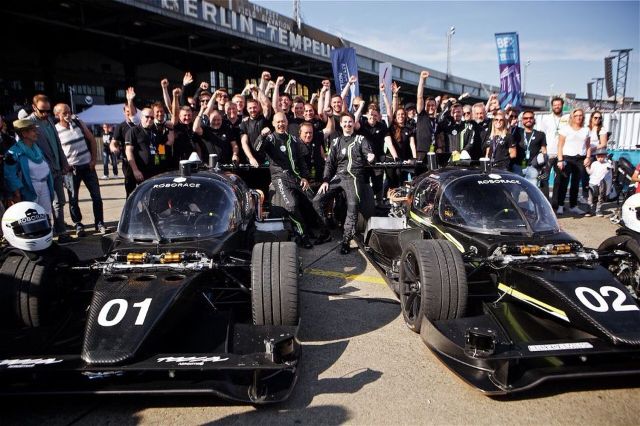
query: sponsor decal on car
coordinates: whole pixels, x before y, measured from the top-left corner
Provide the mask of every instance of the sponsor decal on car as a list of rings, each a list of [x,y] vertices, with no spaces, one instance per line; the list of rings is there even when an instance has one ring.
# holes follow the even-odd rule
[[[179,182],[181,183],[172,182],[174,183],[165,183],[157,184],[153,185],[152,189],[173,188],[199,188],[201,184],[200,183],[196,183],[190,182],[192,183],[183,182],[185,183]]]
[[[563,350],[588,349],[592,349],[593,345],[588,342],[574,342],[572,343],[544,344],[542,345],[529,345],[528,347],[529,351],[534,352],[550,351]]]
[[[54,358],[39,358],[35,359],[8,359],[0,360],[0,367],[4,366],[8,368],[32,368],[38,365],[47,365],[59,363],[64,361]]]
[[[182,366],[201,366],[208,362],[213,363],[218,362],[222,362],[227,360],[230,358],[223,358],[219,356],[213,356],[209,357],[205,356],[191,356],[189,357],[166,357],[158,358],[157,361],[159,363],[176,363]]]
[[[477,180],[478,184],[516,184],[520,185],[521,183],[520,181],[513,179],[488,179],[484,180]]]

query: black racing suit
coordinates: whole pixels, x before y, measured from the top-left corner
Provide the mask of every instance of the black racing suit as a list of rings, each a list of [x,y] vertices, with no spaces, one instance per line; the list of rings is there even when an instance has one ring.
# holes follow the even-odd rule
[[[304,235],[303,221],[298,208],[299,203],[297,197],[305,197],[300,184],[301,178],[309,180],[309,171],[303,156],[305,151],[301,146],[302,142],[288,133],[275,133],[265,136],[259,135],[254,146],[256,151],[266,154],[269,160],[269,167],[271,175],[271,182],[275,190],[274,200],[272,204],[275,210],[284,210],[293,223],[296,234],[300,236]]]
[[[373,154],[370,144],[363,135],[352,135],[350,136],[340,136],[332,139],[323,177],[323,182],[330,184],[327,191],[321,194],[317,194],[313,201],[314,209],[326,224],[325,208],[328,201],[332,199],[336,192],[342,189],[345,194],[347,202],[347,212],[344,224],[343,240],[350,240],[355,234],[359,204],[363,201],[367,201],[366,205],[371,201],[362,199],[372,197],[372,190],[365,191],[365,184],[363,167],[366,163],[368,154]]]

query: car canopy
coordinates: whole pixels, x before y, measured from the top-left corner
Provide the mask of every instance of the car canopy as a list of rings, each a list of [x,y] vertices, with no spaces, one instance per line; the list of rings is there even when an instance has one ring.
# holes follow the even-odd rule
[[[167,242],[201,238],[221,237],[236,230],[241,219],[241,207],[233,186],[222,178],[195,175],[193,176],[169,176],[156,178],[140,185],[131,195],[125,204],[118,230],[120,236],[128,239]]]
[[[446,184],[440,197],[439,210],[440,219],[446,223],[481,233],[512,233],[519,234],[542,233],[554,233],[559,231],[559,226],[555,215],[549,202],[538,188],[526,180],[510,173],[500,174],[478,174],[462,176],[454,179]]]

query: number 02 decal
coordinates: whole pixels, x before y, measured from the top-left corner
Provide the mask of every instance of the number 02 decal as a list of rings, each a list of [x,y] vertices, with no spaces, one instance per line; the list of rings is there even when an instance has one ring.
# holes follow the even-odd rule
[[[128,307],[128,302],[124,299],[114,299],[104,304],[98,316],[98,324],[102,326],[109,327],[116,325],[122,321],[126,314]],[[141,302],[134,303],[132,308],[138,308],[139,311],[134,324],[137,325],[143,325],[151,303],[152,298],[147,298]],[[115,306],[115,315],[109,320],[109,315]]]
[[[640,310],[638,306],[634,304],[623,304],[626,300],[626,294],[618,288],[611,286],[604,286],[599,289],[599,293],[593,289],[586,287],[579,287],[575,289],[575,294],[585,307],[597,312],[606,312],[609,310],[609,306],[604,297],[609,296],[612,292],[616,297],[611,304],[612,309],[619,312]]]

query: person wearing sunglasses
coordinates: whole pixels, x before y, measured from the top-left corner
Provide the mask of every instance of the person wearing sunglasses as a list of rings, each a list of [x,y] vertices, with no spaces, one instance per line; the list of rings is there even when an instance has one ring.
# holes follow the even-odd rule
[[[524,154],[522,174],[529,181],[536,186],[539,186],[538,177],[543,169],[547,166],[546,161],[546,137],[545,133],[534,129],[535,121],[535,116],[533,110],[525,110],[522,114],[522,127],[517,129],[514,134],[517,143]],[[545,195],[548,196],[548,189]]]
[[[128,196],[135,188],[140,183],[164,171],[169,167],[167,153],[167,146],[173,145],[174,139],[174,130],[169,131],[166,141],[158,134],[154,130],[154,119],[153,110],[147,107],[142,110],[141,117],[141,123],[130,130],[125,137],[125,152],[129,165],[127,172],[129,175],[125,182],[125,188]]]
[[[61,144],[59,137],[52,119],[50,102],[48,97],[43,94],[38,94],[33,97],[32,102],[33,113],[26,118],[36,123],[37,137],[36,143],[42,151],[52,173],[54,190],[53,199],[54,235],[58,235],[58,243],[65,243],[74,241],[67,234],[64,218],[64,206],[66,202],[64,186],[64,175],[68,174],[72,170],[68,163]]]
[[[509,167],[510,159],[516,158],[516,145],[510,133],[507,128],[507,123],[506,114],[501,110],[497,110],[493,115],[491,131],[488,138],[485,143],[485,156],[491,159],[494,168],[506,169]]]
[[[602,149],[606,150],[608,141],[608,134],[607,130],[603,128],[603,113],[598,110],[594,110],[591,114],[587,127],[589,132],[589,142],[591,150],[591,162],[596,161],[595,152],[598,150]],[[590,184],[589,183],[590,178],[585,168],[585,171],[581,177],[582,199],[581,201],[586,202],[590,193],[589,188]]]

